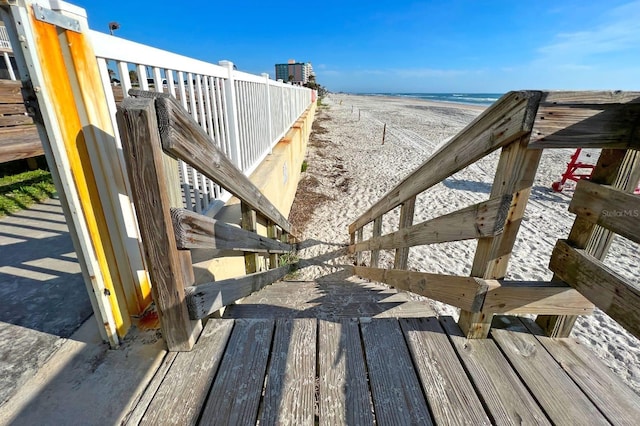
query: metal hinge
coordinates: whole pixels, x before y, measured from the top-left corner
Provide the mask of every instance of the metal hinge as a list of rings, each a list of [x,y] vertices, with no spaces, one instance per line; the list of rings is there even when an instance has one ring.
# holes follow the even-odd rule
[[[69,30],[79,33],[81,30],[79,21],[75,19],[66,16],[62,14],[49,9],[45,8],[38,4],[34,4],[33,6],[35,18],[40,21],[44,22]]]

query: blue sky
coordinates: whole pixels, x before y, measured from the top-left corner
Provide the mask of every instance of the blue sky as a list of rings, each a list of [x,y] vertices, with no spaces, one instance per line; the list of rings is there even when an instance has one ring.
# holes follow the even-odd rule
[[[232,60],[241,70],[258,74],[264,72],[274,74],[274,64],[291,59],[312,63],[319,83],[334,91],[359,92],[501,92],[517,89],[607,89],[640,90],[640,1],[598,0],[476,1],[468,0],[414,1],[395,0],[351,1],[322,0],[295,2],[241,1],[197,1],[181,2],[160,0],[146,3],[115,0],[71,0],[70,2],[86,9],[91,29],[108,32],[108,21],[118,21],[121,26],[116,36],[215,63],[222,59]]]

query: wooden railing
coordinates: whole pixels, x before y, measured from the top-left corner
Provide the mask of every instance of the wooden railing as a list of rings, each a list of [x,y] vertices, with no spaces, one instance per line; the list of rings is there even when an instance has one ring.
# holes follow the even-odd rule
[[[44,154],[43,148],[38,131],[31,116],[27,115],[25,104],[21,90],[22,86],[22,81],[4,80],[0,80],[0,163],[21,159],[29,158]]]
[[[506,94],[349,226],[351,252],[356,254],[355,274],[420,294],[461,308],[459,324],[469,338],[487,337],[493,313],[538,314],[538,322],[553,336],[567,336],[577,315],[589,314],[595,304],[635,335],[640,337],[640,289],[602,264],[613,234],[617,233],[637,243],[639,235],[640,198],[631,194],[640,177],[640,148],[640,93],[610,92],[555,92],[521,91]],[[604,148],[591,180],[579,182],[570,210],[578,215],[568,239],[558,241],[549,266],[555,274],[551,282],[508,282],[504,280],[543,148]],[[413,224],[416,196],[450,176],[498,149],[501,153],[489,200],[418,224]],[[478,243],[471,270],[471,278],[406,271],[410,246],[476,239]],[[397,231],[382,236],[382,216],[401,205],[399,226]],[[394,270],[377,268],[381,249],[395,249]],[[364,227],[373,221],[371,238],[364,240]],[[368,267],[364,265],[364,251],[372,253]]]
[[[294,239],[290,223],[228,158],[176,99],[166,94],[133,92],[146,97],[126,98],[118,107],[117,118],[123,144],[135,206],[153,289],[153,294],[164,337],[170,350],[190,350],[201,329],[200,319],[282,277],[288,273],[291,265],[278,266],[278,255],[292,251]],[[168,185],[178,172],[178,159],[183,161],[240,199],[242,207],[242,229],[183,208],[182,193],[174,186]],[[245,253],[246,276],[195,286],[190,253],[191,248],[237,250]],[[269,256],[265,261],[269,269],[259,273],[257,255]],[[267,223],[268,236],[258,235],[256,231],[258,221]]]

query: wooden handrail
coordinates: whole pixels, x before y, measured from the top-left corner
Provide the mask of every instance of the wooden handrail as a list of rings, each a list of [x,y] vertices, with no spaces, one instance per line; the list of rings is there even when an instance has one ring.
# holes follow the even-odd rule
[[[429,188],[501,147],[515,140],[529,132],[532,126],[541,92],[533,91],[509,92],[484,112],[449,142],[434,154],[421,166],[402,181],[348,227],[351,234],[376,218]]]
[[[171,215],[178,249],[191,249],[195,248],[237,250],[241,251],[275,253],[281,254],[290,252],[294,250],[294,246],[279,241],[273,238],[263,236],[226,223],[185,209],[171,208]]]
[[[291,225],[288,221],[279,211],[261,192],[226,156],[222,151],[217,148],[210,137],[173,97],[157,97],[155,101],[163,149],[168,154],[185,162],[226,189],[241,200],[279,226],[286,232],[291,234],[293,230]]]

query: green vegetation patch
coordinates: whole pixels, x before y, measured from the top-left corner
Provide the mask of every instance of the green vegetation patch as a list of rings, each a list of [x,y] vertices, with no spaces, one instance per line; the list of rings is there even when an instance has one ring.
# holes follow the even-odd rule
[[[34,170],[8,176],[0,177],[0,217],[27,208],[31,205],[44,200],[53,196],[56,192],[51,175],[48,171],[40,170]]]

